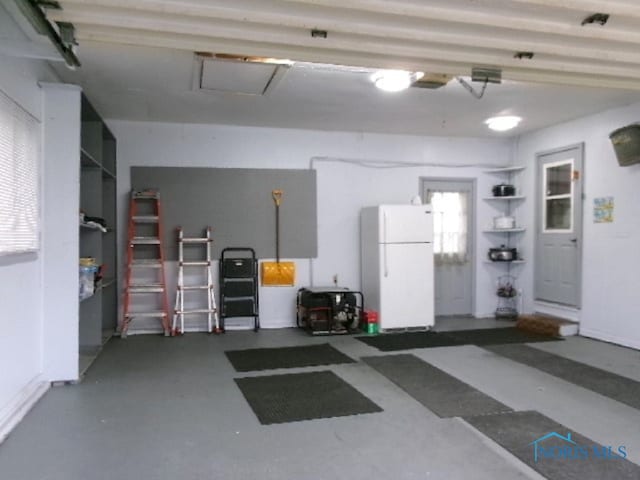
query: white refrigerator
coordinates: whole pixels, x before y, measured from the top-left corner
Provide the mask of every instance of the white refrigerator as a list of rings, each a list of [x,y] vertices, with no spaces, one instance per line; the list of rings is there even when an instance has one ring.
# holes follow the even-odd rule
[[[363,208],[361,212],[361,260],[362,286],[365,308],[379,312],[379,330],[415,328],[431,328],[434,324],[434,270],[433,247],[433,217],[430,205],[382,205]]]

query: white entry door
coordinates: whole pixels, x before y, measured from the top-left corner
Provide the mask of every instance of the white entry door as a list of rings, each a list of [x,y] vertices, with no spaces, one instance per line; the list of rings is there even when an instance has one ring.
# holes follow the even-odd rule
[[[470,315],[473,310],[473,217],[474,185],[473,180],[440,180],[423,179],[422,184],[423,201],[432,205],[434,221],[434,254],[435,266],[434,270],[435,282],[435,315]]]
[[[538,206],[535,271],[535,299],[575,307],[580,307],[581,281],[582,207],[583,146],[581,145],[538,155],[538,186],[536,198]]]

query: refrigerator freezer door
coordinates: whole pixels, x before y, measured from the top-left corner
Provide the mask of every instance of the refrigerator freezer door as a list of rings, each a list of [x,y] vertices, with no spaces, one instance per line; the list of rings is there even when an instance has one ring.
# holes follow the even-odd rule
[[[434,295],[433,250],[432,244],[428,243],[410,244],[379,244],[380,267],[379,314],[379,325],[382,330],[395,328],[430,327],[434,326]]]
[[[430,205],[424,205],[415,206],[411,205],[384,205],[379,207],[379,241],[382,243],[404,243],[431,242],[433,238],[433,219]]]

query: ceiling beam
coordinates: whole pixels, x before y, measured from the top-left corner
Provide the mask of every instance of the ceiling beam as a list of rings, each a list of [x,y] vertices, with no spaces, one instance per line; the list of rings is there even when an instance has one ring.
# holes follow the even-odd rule
[[[626,3],[617,1],[608,0],[604,2],[600,0],[510,0],[514,3],[551,7],[558,9],[571,10],[588,14],[597,13],[604,13],[625,18],[631,17],[636,18],[640,18],[640,4],[635,0]]]
[[[78,39],[130,45],[136,45],[160,48],[170,48],[191,51],[222,51],[241,54],[250,51],[259,56],[271,56],[275,46],[262,42],[234,41],[193,35],[179,35],[161,32],[138,31],[119,28],[92,26],[86,27],[79,25],[77,32]],[[469,66],[453,62],[439,62],[419,61],[414,58],[383,58],[379,56],[324,49],[309,50],[308,48],[296,45],[277,46],[283,58],[300,59],[310,62],[357,66],[368,68],[406,68],[410,70],[418,70],[447,73],[453,75],[469,75]],[[640,90],[640,84],[637,80],[607,75],[592,75],[532,70],[511,67],[503,70],[503,79],[592,87]]]
[[[581,38],[590,38],[622,42],[629,41],[637,42],[640,37],[640,32],[594,28],[585,28],[578,24],[572,25],[561,22],[533,18],[529,15],[497,14],[493,12],[472,11],[459,8],[446,8],[419,3],[405,1],[371,0],[288,0],[293,3],[320,5],[333,8],[337,10],[356,10],[364,12],[372,12],[390,15],[399,15],[414,18],[421,18],[461,24],[467,24],[480,25],[497,28],[507,28],[523,32],[527,31]]]
[[[329,29],[344,16],[352,18],[364,14],[376,14],[380,25],[384,25],[388,21],[405,19],[409,21],[420,19],[452,23],[452,30],[459,30],[461,25],[470,25],[517,32],[515,36],[530,32],[582,39],[594,39],[626,43],[640,44],[640,32],[636,30],[632,31],[583,27],[578,24],[571,25],[561,22],[532,18],[530,14],[514,15],[485,12],[474,12],[461,9],[437,7],[404,1],[374,0],[261,0],[259,10],[254,3],[241,0],[138,0],[134,2],[129,0],[62,0],[63,9],[67,9],[67,5],[89,5],[174,14],[226,18],[230,15],[240,15],[245,21],[264,23],[272,22],[278,24],[284,15],[306,21],[308,29],[317,26],[317,13],[328,12],[332,24],[322,26]]]
[[[502,50],[511,55],[518,51],[532,51],[536,54],[545,54],[579,58],[632,63],[640,63],[640,48],[634,48],[629,44],[615,44],[573,39],[567,39],[560,45],[547,36],[534,33],[497,31],[492,29],[474,27],[470,32],[443,28],[435,22],[421,21],[401,22],[396,19],[390,19],[386,25],[379,18],[361,15],[354,16],[344,15],[332,20],[332,16],[325,12],[315,13],[312,17],[299,15],[291,9],[288,13],[271,11],[266,13],[254,12],[249,13],[241,9],[211,9],[208,14],[195,17],[199,20],[206,18],[247,23],[247,30],[262,25],[308,29],[310,25],[322,26],[331,24],[329,39],[336,33],[344,33],[364,35],[393,39],[445,44],[476,48],[481,47]],[[79,3],[70,3],[62,12],[50,12],[49,17],[54,20],[72,21],[80,14],[93,14],[97,15],[118,14],[122,16],[161,15],[162,12],[148,12],[140,8],[129,8],[93,6]],[[187,17],[185,12],[162,11],[167,15],[171,14],[173,18]],[[140,7],[141,3],[135,2],[136,7]]]
[[[343,50],[393,58],[407,57],[427,61],[445,62],[449,61],[467,65],[470,72],[472,66],[485,65],[526,70],[569,72],[585,74],[597,74],[605,72],[607,76],[613,76],[640,79],[640,65],[622,64],[598,61],[597,65],[592,62],[578,61],[563,57],[542,56],[529,60],[520,60],[513,58],[512,52],[503,52],[492,50],[466,47],[462,48],[436,44],[416,43],[371,37],[336,34],[319,42],[307,34],[306,30],[278,28],[261,26],[249,26],[244,23],[217,22],[206,19],[197,19],[192,17],[142,14],[134,12],[124,16],[116,11],[106,12],[88,12],[78,13],[71,11],[65,14],[64,19],[88,30],[92,26],[121,27],[138,31],[162,32],[216,38],[225,38],[237,41],[245,40],[257,43],[265,42],[275,46],[269,56],[278,57],[283,46],[294,44],[310,50],[321,48],[337,51]],[[242,52],[248,55],[254,55],[253,51]]]

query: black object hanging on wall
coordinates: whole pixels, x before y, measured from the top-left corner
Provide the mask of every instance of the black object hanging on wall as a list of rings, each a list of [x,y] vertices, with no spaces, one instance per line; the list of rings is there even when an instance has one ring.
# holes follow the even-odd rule
[[[610,136],[618,162],[622,166],[629,166],[633,164],[640,163],[640,124],[631,124],[611,132]]]

